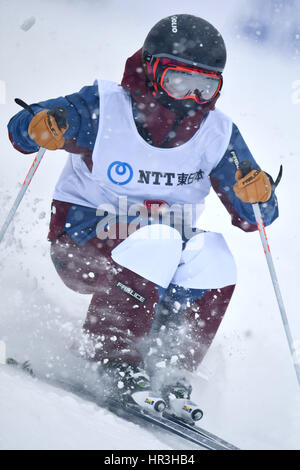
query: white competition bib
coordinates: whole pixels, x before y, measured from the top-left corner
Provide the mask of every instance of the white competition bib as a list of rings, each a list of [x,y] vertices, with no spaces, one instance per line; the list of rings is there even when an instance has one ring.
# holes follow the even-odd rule
[[[99,127],[92,157],[93,161],[93,169],[91,174],[79,155],[71,155],[56,187],[54,198],[60,200],[96,208],[101,204],[111,204],[118,209],[119,196],[127,196],[129,204],[141,204],[146,200],[163,200],[171,206],[175,204],[183,205],[187,204],[193,212],[193,222],[196,206],[199,214],[204,209],[204,200],[210,190],[211,185],[209,175],[222,158],[228,146],[232,130],[232,121],[218,110],[210,111],[198,130],[190,140],[180,146],[173,148],[159,148],[151,146],[138,134],[133,115],[131,97],[121,86],[113,82],[98,80],[100,103]]]

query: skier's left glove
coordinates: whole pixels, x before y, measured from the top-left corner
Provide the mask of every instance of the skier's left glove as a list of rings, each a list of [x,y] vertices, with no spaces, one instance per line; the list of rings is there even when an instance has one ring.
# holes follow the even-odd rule
[[[31,139],[35,141],[39,147],[46,148],[50,150],[54,150],[62,148],[64,145],[64,135],[69,126],[66,119],[66,109],[60,106],[58,106],[51,110],[44,110],[37,113],[32,119],[28,128],[28,133]]]
[[[266,202],[271,198],[272,194],[272,184],[267,174],[259,169],[254,169],[244,176],[242,176],[242,171],[237,170],[235,174],[236,183],[233,187],[236,196],[244,202],[248,203],[252,203]]]

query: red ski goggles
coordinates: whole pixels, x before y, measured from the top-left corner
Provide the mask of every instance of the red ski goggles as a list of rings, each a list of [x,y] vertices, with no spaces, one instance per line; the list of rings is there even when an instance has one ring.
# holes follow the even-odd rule
[[[222,75],[219,73],[206,70],[193,66],[189,66],[181,64],[169,59],[154,58],[153,64],[148,62],[146,66],[150,66],[154,81],[153,84],[156,92],[157,90],[157,83],[171,97],[178,100],[192,99],[199,104],[204,104],[214,99],[222,88]]]

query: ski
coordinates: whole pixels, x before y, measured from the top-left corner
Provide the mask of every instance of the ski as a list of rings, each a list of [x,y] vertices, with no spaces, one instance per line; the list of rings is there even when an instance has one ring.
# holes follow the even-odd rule
[[[137,406],[129,404],[124,404],[113,398],[107,398],[104,402],[96,400],[97,404],[102,408],[106,408],[110,411],[125,419],[131,419],[139,423],[144,422],[162,429],[178,436],[185,440],[193,443],[203,449],[212,450],[239,450],[237,447],[213,434],[195,425],[191,425],[186,422],[171,415],[165,411],[163,414],[151,414]],[[6,364],[17,368],[33,377],[36,377],[29,361],[21,363],[14,359],[8,357]],[[46,380],[48,383],[65,388],[85,398],[88,391],[78,390],[66,382]],[[93,396],[89,397],[94,402]]]
[[[184,421],[179,419],[165,411],[163,414],[164,417],[175,423],[179,424],[187,429],[191,430],[202,436],[206,437],[221,445],[226,447],[231,450],[239,450],[239,448],[228,442],[222,439],[216,435],[207,431],[195,424],[195,425],[190,424]]]
[[[107,408],[124,418],[125,417],[129,416],[137,419],[135,420],[146,422],[165,430],[195,444],[201,448],[209,450],[239,450],[239,449],[214,435],[203,430],[199,431],[200,428],[196,429],[192,426],[190,426],[180,420],[174,419],[161,415],[157,414],[157,416],[149,413],[129,404],[125,404],[113,399],[107,399]]]

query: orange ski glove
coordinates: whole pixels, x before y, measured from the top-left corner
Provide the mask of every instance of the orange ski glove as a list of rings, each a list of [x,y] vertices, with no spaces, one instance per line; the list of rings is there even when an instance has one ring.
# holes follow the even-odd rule
[[[262,171],[257,169],[253,169],[247,174],[243,178],[241,170],[237,170],[235,174],[236,183],[233,187],[236,196],[244,202],[248,203],[252,203],[264,202],[268,201],[271,197],[272,193],[272,187],[271,183],[267,174]]]
[[[31,121],[29,125],[28,131],[30,138],[36,142],[39,147],[46,148],[50,150],[54,150],[62,148],[64,144],[64,134],[67,130],[69,126],[66,120],[66,109],[58,106],[52,110],[44,110],[36,114]]]

